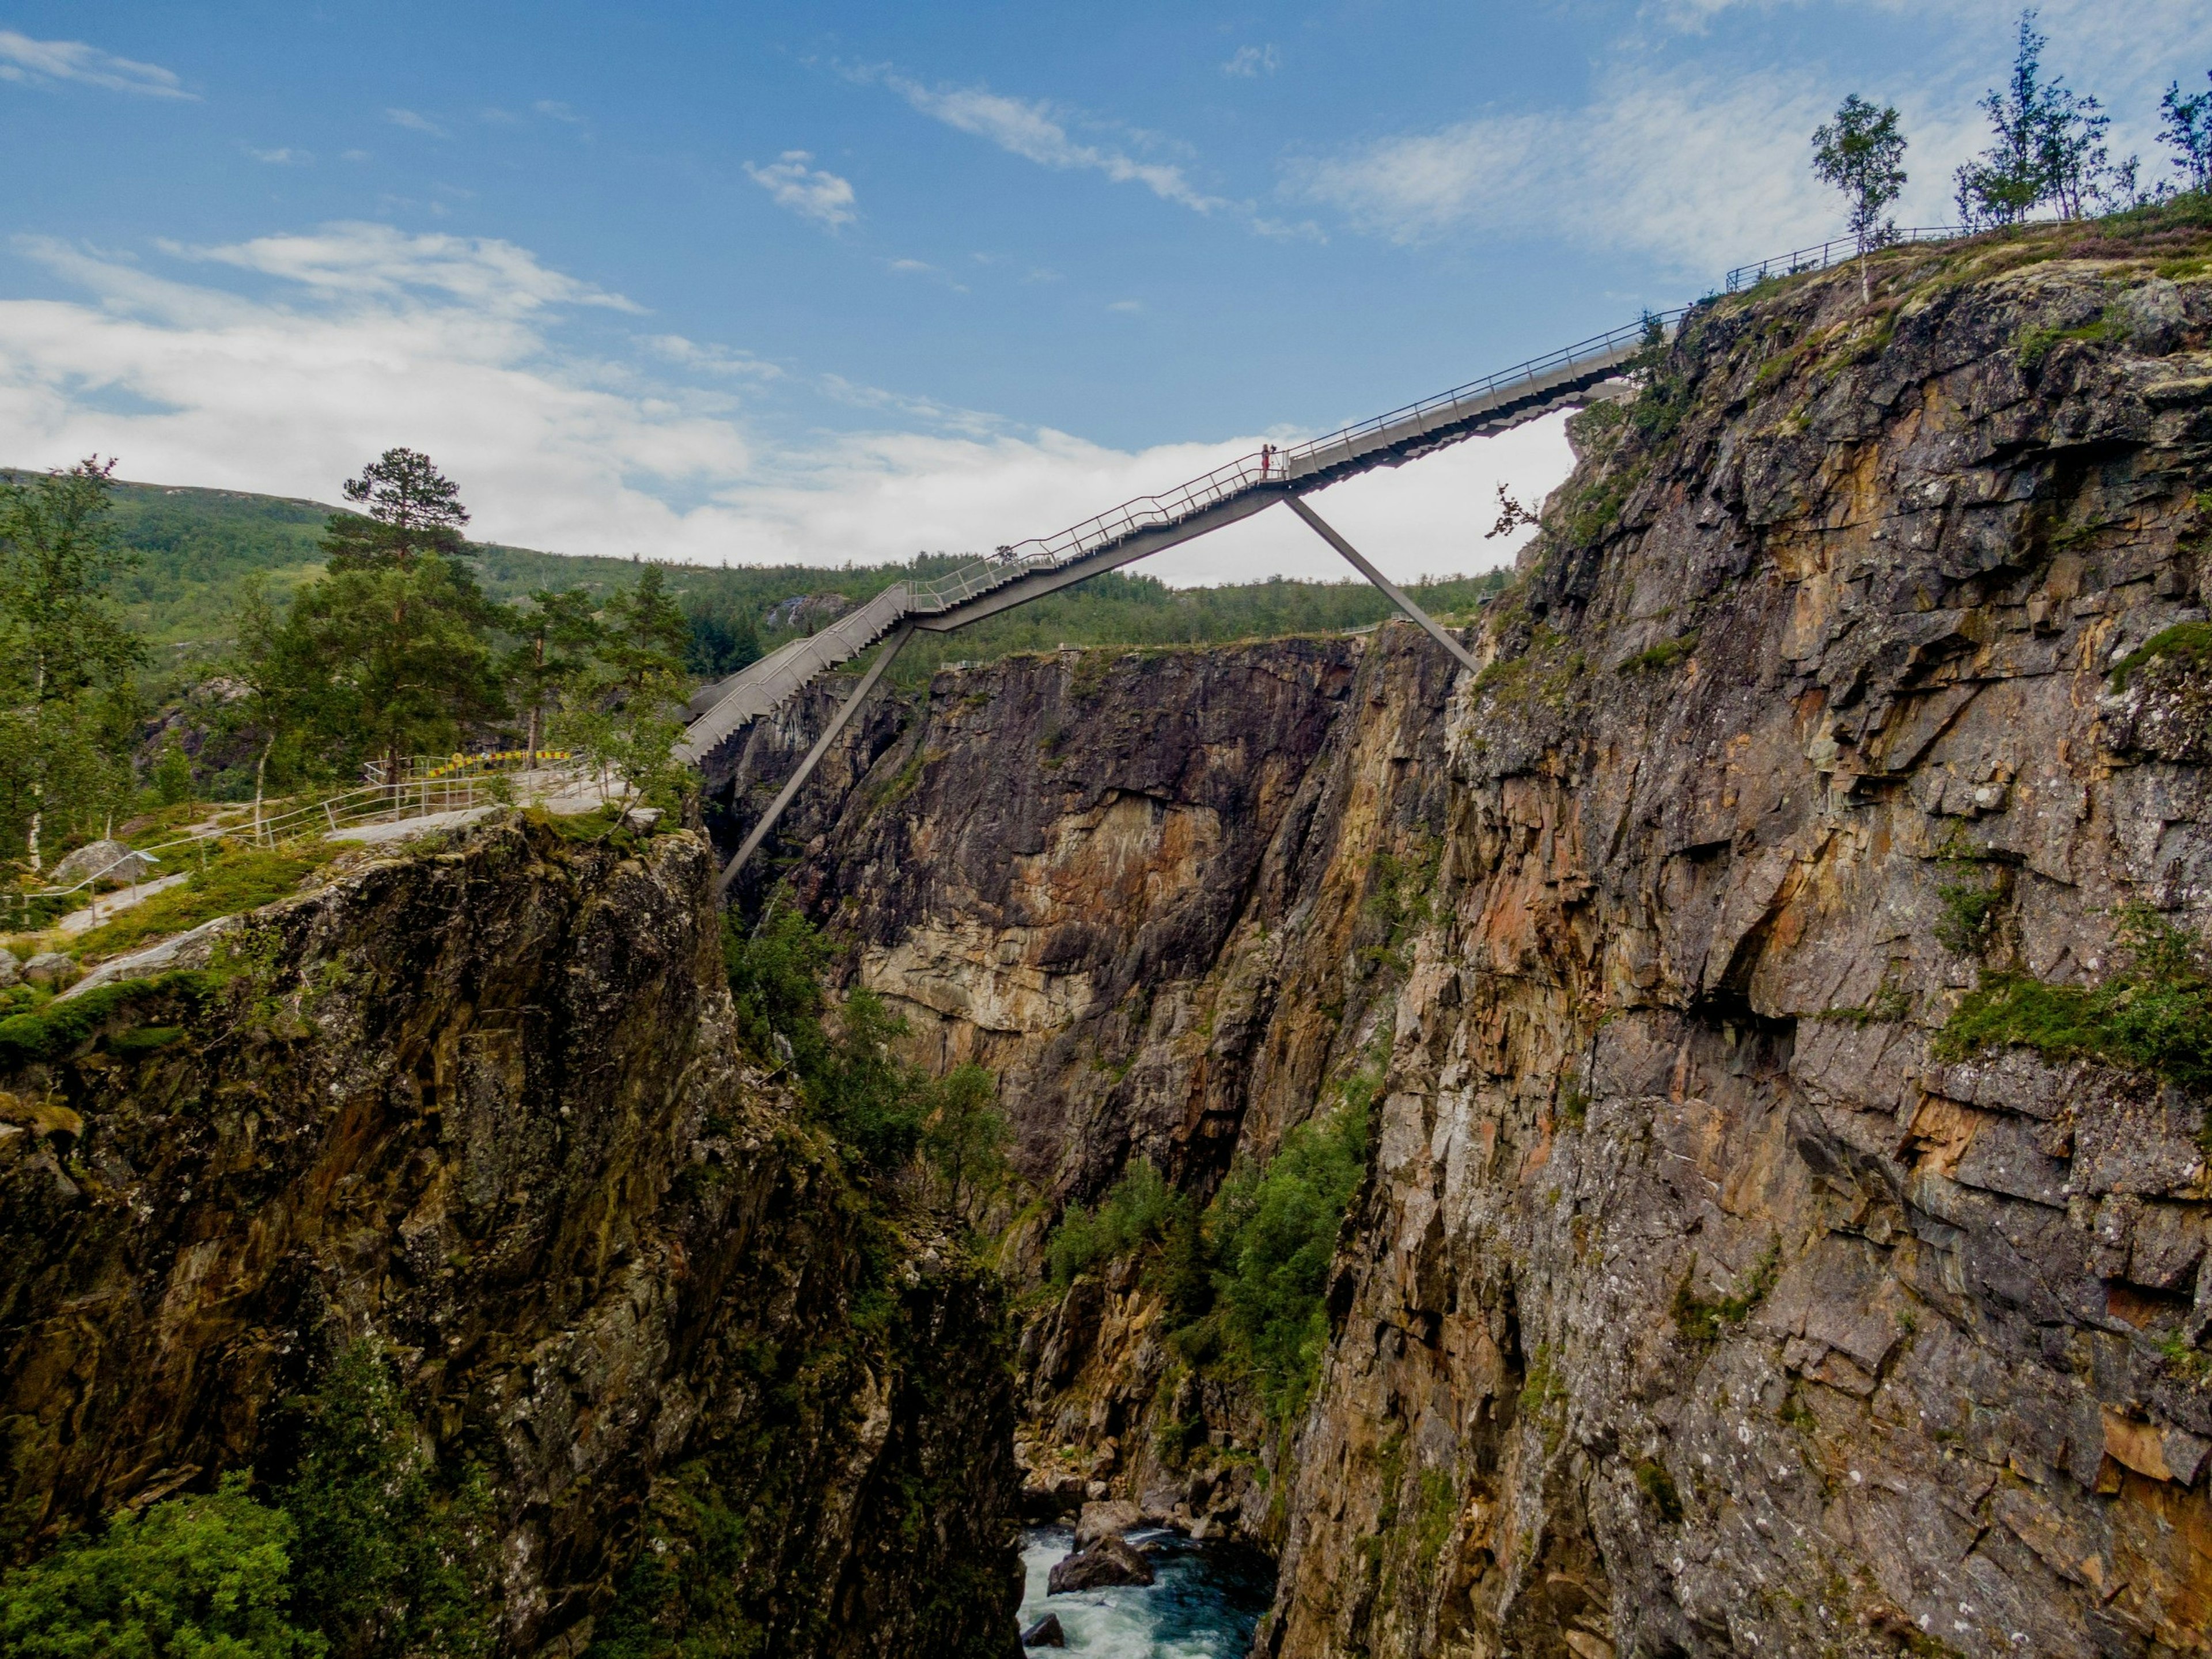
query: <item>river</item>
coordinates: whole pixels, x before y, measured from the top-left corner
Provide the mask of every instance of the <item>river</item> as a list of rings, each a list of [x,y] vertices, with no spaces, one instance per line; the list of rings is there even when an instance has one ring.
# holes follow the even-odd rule
[[[1105,1659],[1243,1659],[1273,1594],[1273,1570],[1265,1559],[1250,1551],[1194,1544],[1174,1533],[1142,1530],[1129,1534],[1132,1542],[1149,1547],[1157,1582],[1148,1587],[1121,1587],[1047,1597],[1048,1573],[1072,1548],[1073,1532],[1066,1527],[1033,1527],[1024,1530],[1023,1553],[1027,1578],[1019,1620],[1024,1631],[1048,1613],[1058,1615],[1066,1638],[1066,1652]]]

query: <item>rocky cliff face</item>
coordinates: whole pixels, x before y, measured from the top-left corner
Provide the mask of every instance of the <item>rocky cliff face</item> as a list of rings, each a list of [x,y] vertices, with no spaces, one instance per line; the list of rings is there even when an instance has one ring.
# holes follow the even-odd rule
[[[1984,975],[2088,985],[2123,962],[2115,908],[2140,901],[2189,930],[2212,920],[2203,641],[2165,631],[2204,620],[2212,431],[2212,267],[2201,232],[2127,240],[2068,232],[1885,256],[1869,307],[1852,273],[1801,279],[1701,308],[1635,404],[1579,418],[1581,459],[1510,594],[1478,631],[1489,668],[1470,684],[1411,635],[1139,657],[1071,653],[946,677],[814,808],[800,878],[854,945],[854,973],[906,1007],[927,1051],[1000,1070],[1027,1176],[1051,1203],[1091,1197],[1139,1154],[1202,1194],[1238,1151],[1261,1158],[1370,1057],[1382,1074],[1374,1164],[1334,1267],[1331,1348],[1291,1457],[1278,1458],[1247,1400],[1172,1363],[1158,1297],[1126,1267],[1077,1284],[1030,1322],[1024,1452],[1043,1485],[1119,1495],[1281,1543],[1282,1587],[1261,1647],[1273,1655],[2203,1652],[2212,1619],[2205,1101],[2097,1056],[1939,1055],[1938,1035]],[[2112,665],[2163,635],[2163,651],[2115,691]],[[1201,1426],[1193,1459],[1160,1450],[1160,1428]],[[1033,1268],[1041,1223],[1012,1247]]]
[[[2113,966],[2116,904],[2137,899],[2195,928],[2212,914],[2212,827],[2201,767],[2201,659],[2112,693],[2114,660],[2204,611],[2212,313],[2201,243],[2064,246],[2054,237],[1890,258],[1870,310],[1846,274],[1701,310],[1634,407],[1581,416],[1583,459],[1486,641],[1493,664],[1455,704],[1441,923],[1419,940],[1398,1022],[1370,1194],[1336,1266],[1342,1319],[1301,1443],[1272,1653],[2203,1652],[2212,1617],[2211,1404],[2202,1346],[2212,1314],[2204,1099],[2090,1058],[2055,1065],[2018,1048],[1947,1063],[1933,1040],[1978,976],[2002,969],[2080,983]]]
[[[1046,1225],[1063,1204],[1090,1201],[1139,1158],[1204,1201],[1239,1155],[1264,1157],[1346,1076],[1377,1060],[1415,887],[1433,872],[1443,806],[1445,711],[1452,664],[1408,627],[1367,635],[1186,652],[1068,652],[944,675],[898,720],[861,738],[807,806],[799,890],[851,946],[852,975],[907,1015],[916,1054],[939,1066],[975,1059],[998,1073],[1018,1170],[1038,1202],[1012,1219],[1004,1262],[1018,1279],[1036,1284]],[[1165,1310],[1158,1288],[1125,1261],[1032,1304],[1021,1353],[1027,1407],[1020,1449],[1035,1497],[1125,1498],[1199,1529],[1279,1542],[1285,1513],[1269,1474],[1285,1447],[1248,1389],[1183,1365],[1164,1344]]]
[[[454,850],[371,861],[320,892],[254,916],[216,945],[220,985],[189,979],[145,985],[0,1083],[0,1354],[11,1553],[108,1511],[245,1468],[283,1481],[285,1404],[363,1340],[380,1348],[442,1466],[466,1460],[487,1482],[503,1645],[513,1652],[580,1653],[599,1628],[781,1653],[1004,1654],[1017,1597],[1009,1343],[994,1281],[927,1226],[854,1189],[835,1151],[775,1085],[738,1062],[702,843],[680,834],[630,848],[577,842],[517,820],[475,832]]]

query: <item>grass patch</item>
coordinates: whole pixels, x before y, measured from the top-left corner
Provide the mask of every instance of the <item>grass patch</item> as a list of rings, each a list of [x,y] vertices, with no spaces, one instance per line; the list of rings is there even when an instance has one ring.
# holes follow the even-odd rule
[[[2172,659],[2195,670],[2212,663],[2212,623],[2181,623],[2162,630],[2114,665],[2110,672],[2110,684],[2114,691],[2124,690],[2136,672],[2159,659]]]
[[[2108,308],[2096,321],[2067,330],[2050,325],[2028,329],[2019,338],[2015,357],[2021,372],[2031,375],[2039,373],[2051,352],[2063,343],[2069,342],[2113,345],[2126,338],[2127,325],[2115,309]]]
[[[1767,1246],[1740,1280],[1737,1290],[1729,1297],[1711,1300],[1697,1297],[1692,1288],[1695,1269],[1695,1257],[1676,1291],[1672,1310],[1677,1329],[1686,1340],[1702,1343],[1716,1340],[1729,1328],[1741,1323],[1768,1294],[1779,1274],[1780,1246],[1778,1239]]]
[[[312,850],[276,852],[263,850],[231,851],[210,860],[206,869],[194,872],[184,884],[155,895],[107,922],[79,936],[70,948],[79,958],[115,955],[151,940],[186,931],[216,918],[249,911],[290,896],[322,866],[338,854],[337,848],[318,846]]]
[[[2145,1073],[2194,1091],[2212,1087],[2212,979],[2203,941],[2181,929],[2145,904],[2124,906],[2116,937],[2127,961],[2095,987],[2050,984],[2022,973],[1986,975],[1938,1032],[1934,1045],[1937,1058],[1954,1060],[2006,1046],[2023,1047],[2054,1061],[2085,1058]]]
[[[1699,630],[1692,629],[1628,658],[1620,666],[1618,672],[1624,674],[1662,672],[1670,669],[1693,653],[1699,640]]]
[[[85,1043],[112,1017],[141,1003],[168,999],[195,1011],[222,985],[224,975],[204,970],[180,970],[150,979],[124,981],[98,988],[65,1000],[52,1001],[0,1019],[0,1066],[59,1057]],[[162,1042],[122,1051],[142,1053],[176,1039],[165,1037]],[[174,1028],[141,1028],[148,1032]]]

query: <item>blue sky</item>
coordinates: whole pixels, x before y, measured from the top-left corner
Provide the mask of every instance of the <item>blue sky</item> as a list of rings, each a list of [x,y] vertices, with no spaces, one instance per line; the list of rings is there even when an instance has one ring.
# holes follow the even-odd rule
[[[1846,91],[1897,101],[1914,139],[1907,222],[1948,219],[1950,167],[1979,143],[1973,100],[2004,72],[2015,7],[1978,0],[1528,0],[1515,4],[985,6],[150,5],[76,2],[0,10],[0,128],[11,163],[0,258],[0,458],[27,465],[116,452],[128,477],[318,495],[387,443],[425,447],[461,482],[484,536],[562,550],[828,562],[987,546],[1044,532],[1277,437],[1324,431],[1706,291],[1729,265],[1833,234],[1841,216],[1806,174],[1807,134]],[[1567,464],[1556,421],[1332,491],[1347,528],[1400,574],[1495,563],[1493,481],[1540,494]],[[2107,101],[2124,144],[2151,155],[2158,90],[2212,69],[2212,0],[2051,0],[2049,66]],[[1271,514],[1182,554],[1170,580],[1336,571],[1297,526]]]

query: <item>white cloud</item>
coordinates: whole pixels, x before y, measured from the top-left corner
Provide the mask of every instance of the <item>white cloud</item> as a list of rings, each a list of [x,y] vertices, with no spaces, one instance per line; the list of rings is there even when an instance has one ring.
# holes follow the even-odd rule
[[[535,112],[550,118],[572,125],[585,125],[585,118],[565,102],[550,100],[540,100],[532,104]]]
[[[163,67],[118,57],[80,41],[39,41],[11,30],[0,30],[0,79],[39,86],[56,82],[76,82],[120,92],[163,98],[197,100],[198,95],[184,89],[177,74]]]
[[[642,337],[640,343],[659,359],[687,368],[721,376],[740,376],[764,381],[781,379],[785,372],[781,367],[750,354],[713,344],[697,343],[680,335],[670,334]]]
[[[1051,106],[1041,101],[1024,100],[976,88],[933,89],[896,75],[884,74],[879,78],[920,112],[963,132],[983,138],[1010,153],[1046,167],[1061,170],[1095,170],[1117,183],[1139,182],[1164,199],[1205,214],[1231,205],[1223,198],[1208,195],[1193,186],[1178,166],[1137,160],[1121,150],[1074,141]]]
[[[1706,270],[1717,250],[1761,249],[1824,235],[1836,216],[1809,180],[1797,134],[1809,134],[1825,113],[1819,95],[1804,84],[1771,76],[1723,84],[1686,75],[1666,78],[1620,75],[1589,107],[1565,112],[1479,117],[1436,131],[1390,137],[1352,153],[1304,164],[1293,173],[1294,187],[1312,199],[1340,210],[1357,228],[1408,244],[1469,228],[1490,236],[1558,236],[1589,246],[1656,254],[1685,269]],[[1779,135],[1791,143],[1753,142],[1749,135]]]
[[[902,258],[889,261],[889,268],[895,271],[905,273],[936,273],[939,268],[925,261],[912,258]]]
[[[1249,45],[1240,48],[1222,66],[1223,74],[1243,78],[1255,78],[1262,75],[1273,76],[1279,67],[1280,60],[1275,47],[1271,45],[1257,46]]]
[[[1125,299],[1109,302],[1105,308],[1109,312],[1119,313],[1135,313],[1143,311],[1144,307],[1141,301],[1133,299]]]
[[[312,153],[301,149],[289,147],[264,149],[248,146],[246,152],[257,161],[271,165],[307,165],[313,161]]]
[[[197,272],[252,271],[277,283],[276,297],[252,297],[46,240],[17,246],[86,294],[82,301],[0,300],[0,453],[24,465],[56,464],[89,452],[119,453],[130,477],[323,498],[367,456],[398,442],[427,449],[464,487],[479,535],[567,552],[629,553],[720,562],[840,563],[985,548],[1052,532],[1139,493],[1163,489],[1257,447],[1257,436],[1127,452],[847,381],[810,382],[851,408],[874,412],[884,428],[791,441],[751,430],[721,393],[702,393],[642,367],[773,380],[774,367],[673,334],[639,336],[635,366],[625,368],[563,344],[562,306],[592,302],[599,289],[543,267],[523,251],[354,226],[308,236],[270,236],[202,257]],[[1480,568],[1505,556],[1505,544],[1483,542],[1498,477],[1525,500],[1539,496],[1566,471],[1565,447],[1553,421],[1330,489],[1323,511],[1393,574]],[[1170,582],[1247,579],[1272,573],[1342,575],[1333,554],[1286,513],[1269,513],[1152,562]]]
[[[396,299],[428,291],[441,294],[490,314],[518,314],[555,305],[584,305],[635,313],[641,308],[619,295],[611,294],[542,265],[528,252],[504,240],[432,234],[409,234],[386,224],[340,221],[310,233],[266,236],[236,244],[198,248],[163,242],[163,250],[182,258],[216,263],[291,282],[325,299],[343,295]]]
[[[403,107],[386,108],[386,116],[388,122],[402,128],[438,138],[444,138],[448,135],[441,125],[419,112]]]
[[[775,204],[833,230],[856,219],[855,193],[850,181],[826,170],[808,167],[813,156],[805,150],[787,150],[779,161],[762,168],[745,162],[744,172],[769,192]]]

